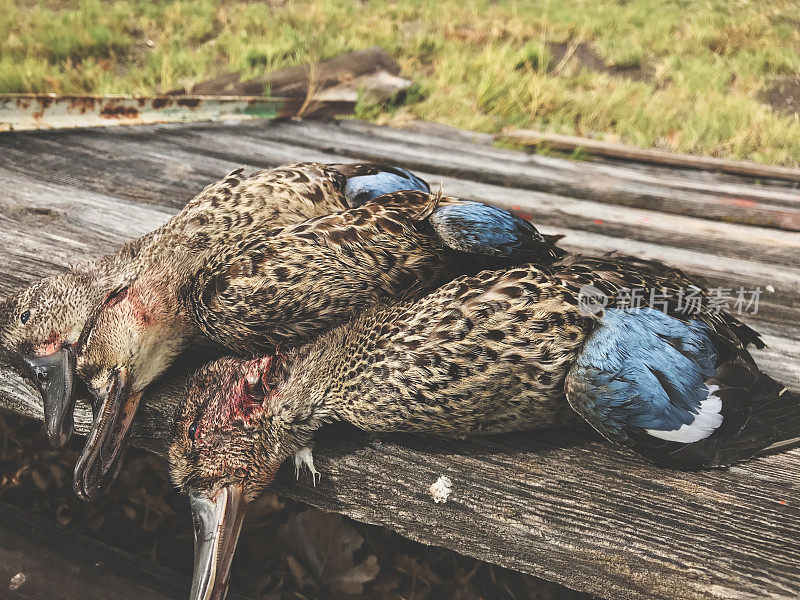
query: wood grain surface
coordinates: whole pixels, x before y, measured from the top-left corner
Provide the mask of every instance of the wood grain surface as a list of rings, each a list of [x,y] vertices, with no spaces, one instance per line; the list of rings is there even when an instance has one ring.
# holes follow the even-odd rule
[[[740,161],[668,152],[661,150],[640,148],[624,144],[607,142],[583,137],[524,129],[505,128],[500,136],[526,146],[536,146],[543,144],[553,149],[570,152],[577,150],[589,155],[602,156],[625,160],[720,172],[762,178],[782,179],[800,184],[800,170],[791,168],[767,165],[746,161]]]
[[[800,392],[800,192],[784,183],[756,182],[729,175],[566,160],[528,155],[469,141],[469,134],[395,130],[349,121],[336,123],[285,122],[121,127],[112,129],[0,135],[0,295],[65,268],[68,262],[99,255],[159,225],[209,182],[240,165],[261,168],[298,160],[376,160],[413,168],[448,194],[496,203],[526,215],[546,233],[565,233],[564,247],[591,253],[619,250],[672,263],[720,288],[763,288],[758,314],[742,318],[763,333],[769,348],[755,353],[761,368]],[[293,469],[285,467],[275,484],[280,492],[319,507],[390,528],[406,536],[558,582],[606,598],[797,598],[800,593],[800,449],[758,459],[725,471],[686,473],[655,468],[626,451],[611,447],[586,429],[518,434],[458,441],[413,436],[370,437],[341,425],[322,432],[314,455],[323,480],[314,488],[307,479],[294,483]],[[138,444],[160,453],[171,423],[175,392],[190,371],[210,356],[191,352],[149,391],[133,436]],[[0,369],[0,405],[41,419],[38,395],[9,368]],[[454,482],[449,502],[434,505],[426,490],[443,473]],[[83,404],[77,413],[78,432],[86,433],[90,414]]]

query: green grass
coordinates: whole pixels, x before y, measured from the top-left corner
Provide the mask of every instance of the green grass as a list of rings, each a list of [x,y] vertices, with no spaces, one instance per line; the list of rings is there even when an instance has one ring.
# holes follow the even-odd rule
[[[390,123],[415,118],[435,120],[459,127],[494,133],[507,125],[602,137],[643,146],[786,165],[800,165],[800,117],[773,112],[762,98],[774,78],[800,74],[800,2],[781,0],[616,0],[471,0],[415,1],[275,0],[271,2],[197,1],[140,2],[136,0],[15,2],[0,0],[0,92],[113,93],[151,93],[188,85],[227,70],[238,70],[246,77],[261,75],[273,69],[375,45],[386,47],[417,85],[402,103],[361,103],[357,116]],[[583,65],[579,51],[561,65],[553,50],[554,44],[579,42],[598,55],[609,68]]]

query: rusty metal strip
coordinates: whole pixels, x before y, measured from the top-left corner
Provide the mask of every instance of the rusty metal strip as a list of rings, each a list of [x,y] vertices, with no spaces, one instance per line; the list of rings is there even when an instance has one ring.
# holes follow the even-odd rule
[[[183,96],[179,95],[150,97],[126,96],[60,96],[45,94],[0,94],[0,131],[9,131],[155,123],[286,117],[296,115],[303,105],[302,99],[255,96]],[[315,112],[339,114],[353,107],[331,106],[316,102]]]

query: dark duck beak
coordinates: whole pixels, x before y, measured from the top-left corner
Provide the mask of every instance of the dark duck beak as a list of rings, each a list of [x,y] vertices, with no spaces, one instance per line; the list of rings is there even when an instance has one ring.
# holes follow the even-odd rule
[[[43,400],[46,430],[49,441],[55,447],[63,447],[69,440],[73,430],[73,412],[75,404],[74,382],[76,367],[76,356],[74,346],[70,345],[64,345],[55,353],[43,356],[23,355],[22,360],[25,368],[39,390]]]
[[[94,422],[83,451],[77,462],[74,473],[74,491],[82,499],[86,501],[95,499],[107,491],[118,475],[121,465],[121,459],[141,397],[141,392],[131,393],[131,378],[127,367],[119,367],[114,372],[107,388],[104,393],[94,393],[93,407],[95,414]]]
[[[193,491],[188,494],[194,523],[194,569],[190,600],[223,600],[227,594],[231,565],[244,517],[243,489],[241,484],[232,484],[222,488],[211,496],[205,492]]]

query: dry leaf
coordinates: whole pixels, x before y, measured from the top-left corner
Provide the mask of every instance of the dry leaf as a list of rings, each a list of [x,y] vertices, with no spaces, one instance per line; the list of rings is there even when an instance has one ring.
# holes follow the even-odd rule
[[[366,560],[342,574],[331,581],[332,587],[346,593],[353,594],[359,594],[363,592],[363,584],[373,580],[376,576],[380,569],[375,555],[369,555]]]
[[[289,569],[295,580],[298,588],[301,588],[308,584],[312,583],[312,582],[305,569],[292,555],[288,555],[286,559]]]
[[[440,584],[441,580],[427,563],[419,564],[419,557],[404,555],[397,555],[395,559],[395,567],[397,571],[415,579],[427,586],[431,587]]]
[[[297,515],[280,528],[280,535],[286,543],[294,559],[300,562],[322,587],[329,587],[346,593],[359,594],[363,592],[363,584],[373,580],[379,571],[376,557],[371,555],[358,565],[354,565],[354,554],[363,544],[363,538],[339,515],[308,510]]]

